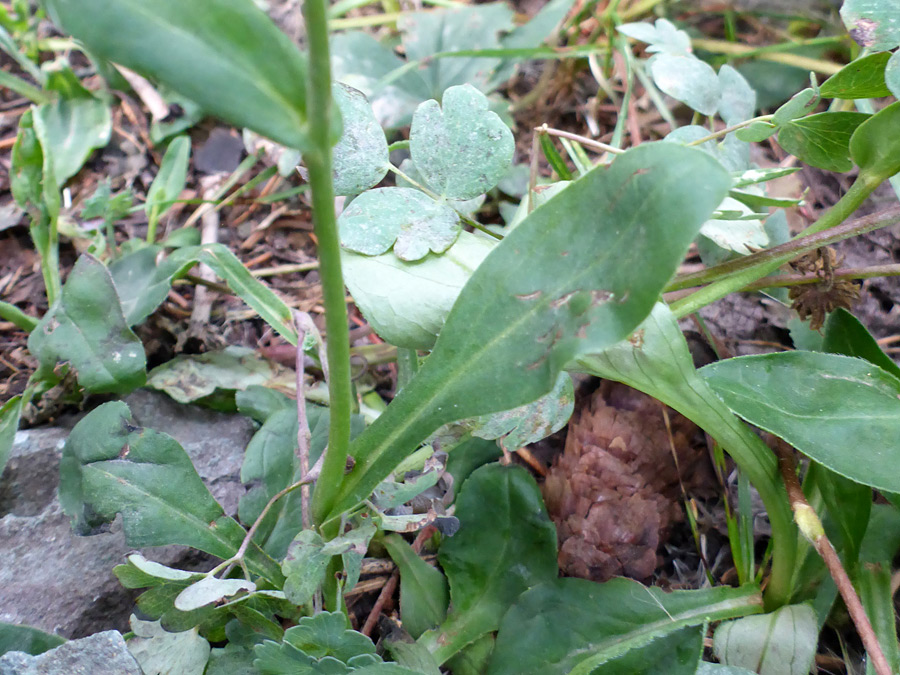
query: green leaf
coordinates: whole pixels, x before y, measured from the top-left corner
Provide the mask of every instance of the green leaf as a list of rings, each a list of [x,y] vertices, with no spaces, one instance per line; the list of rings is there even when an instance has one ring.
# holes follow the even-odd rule
[[[286,577],[286,581],[283,588],[286,595],[290,601],[297,605],[303,605],[309,602],[314,594],[324,582],[327,566],[333,555],[324,551],[325,542],[319,534],[311,530],[303,530],[297,535],[288,548],[286,556],[282,564],[282,570]]]
[[[446,470],[453,478],[453,494],[457,496],[465,480],[479,467],[497,460],[502,456],[502,450],[493,442],[478,438],[469,438],[451,449],[447,462]]]
[[[748,670],[744,668],[704,662],[701,663],[695,675],[756,675],[755,671]]]
[[[864,360],[830,354],[797,351],[793,352],[734,358],[709,365],[701,370],[707,381],[733,412],[753,424],[781,437],[801,452],[832,470],[857,482],[893,492],[900,492],[900,475],[885,469],[900,460],[896,439],[900,433],[900,380]]]
[[[721,624],[714,633],[713,649],[717,659],[724,664],[749,669],[760,675],[807,675],[812,665],[818,640],[818,627],[815,614],[810,605],[787,605],[771,613],[759,616],[752,616]]]
[[[338,195],[353,195],[361,193],[379,183],[387,172],[389,164],[388,144],[384,132],[375,117],[369,102],[361,91],[337,82],[334,91],[334,98],[343,120],[343,131],[341,139],[333,149],[334,192]]]
[[[384,340],[399,347],[424,350],[432,348],[448,314],[462,289],[474,271],[495,246],[496,242],[478,234],[461,231],[456,242],[440,256],[427,255],[424,259],[413,262],[402,261],[392,252],[372,257],[342,251],[342,269],[346,285],[365,318]]]
[[[210,0],[201,4],[172,0],[157,0],[150,4],[141,0],[120,0],[111,5],[104,0],[48,0],[46,7],[55,24],[82,42],[93,55],[123,65],[163,84],[197,103],[209,113],[239,127],[247,127],[285,146],[303,149],[309,144],[306,114],[306,60],[292,43],[255,4],[241,0]]]
[[[2,474],[4,468],[10,456],[15,439],[15,437],[25,399],[22,395],[18,395],[11,398],[0,407],[0,474]]]
[[[144,675],[203,675],[211,652],[209,643],[201,637],[196,629],[175,633],[166,632],[157,621],[142,621],[132,615],[130,619],[131,628],[134,635],[127,643],[128,649],[138,662]]]
[[[875,339],[855,316],[843,308],[839,308],[829,315],[825,325],[825,334],[822,346],[822,351],[856,357],[866,360],[899,378],[900,378],[900,367],[886,354],[882,350]]]
[[[873,174],[876,180],[884,180],[900,172],[900,136],[895,132],[900,126],[900,102],[895,102],[874,114],[856,129],[850,141],[850,154],[853,160],[865,174]]]
[[[222,601],[243,592],[252,592],[256,590],[256,584],[245,579],[228,579],[211,576],[204,576],[203,578],[195,582],[186,588],[175,598],[174,607],[180,611],[187,612]]]
[[[112,121],[109,106],[93,97],[83,98],[62,99],[34,108],[34,127],[45,153],[51,155],[56,184],[61,187],[79,171],[94,149],[104,147],[109,141],[112,128]]]
[[[28,110],[20,117],[17,137],[11,153],[11,162],[9,178],[11,191],[16,202],[21,208],[30,210],[40,207],[43,202],[44,181],[43,168],[43,150],[34,129],[32,110]],[[56,189],[52,177],[48,181],[47,190]]]
[[[796,156],[805,163],[825,170],[841,172],[849,171],[853,166],[850,147],[851,139],[858,127],[866,121],[869,116],[862,113],[850,112],[823,112],[783,124],[779,130],[778,141],[785,151]]]
[[[442,253],[455,243],[461,229],[459,217],[455,211],[444,203],[437,202],[418,190],[404,187],[386,187],[367,191],[355,199],[340,216],[339,223],[342,248],[369,256],[383,254],[393,247],[394,254],[400,259],[406,261],[416,261],[425,257],[429,252]]]
[[[649,68],[655,84],[664,93],[684,103],[693,109],[705,115],[714,115],[718,109],[721,96],[721,85],[717,75],[710,65],[690,54],[674,54],[666,52],[652,57],[649,62]]]
[[[842,68],[839,72],[832,76],[820,86],[820,95],[825,98],[853,99],[868,98],[877,98],[887,96],[891,93],[885,83],[886,77],[885,68],[891,56],[889,52],[876,52],[855,60]]]
[[[89,391],[100,393],[115,392],[124,393],[142,385],[146,377],[146,361],[142,344],[126,323],[110,273],[104,265],[90,255],[84,254],[76,262],[64,286],[60,297],[28,337],[29,351],[40,361],[42,368],[51,370],[60,362],[66,362],[76,371],[79,384]]]
[[[891,561],[887,560],[880,564],[860,566],[855,577],[854,584],[858,590],[864,608],[892,673],[900,672],[900,648],[898,644],[896,620],[894,607],[891,574]],[[870,659],[867,660],[866,675],[875,675],[876,671]]]
[[[346,663],[354,657],[364,654],[375,655],[375,646],[369,638],[356,631],[351,630],[347,617],[342,612],[320,612],[314,616],[301,618],[297,626],[288,629],[285,633],[284,641],[314,658],[332,657]]]
[[[165,434],[135,425],[128,408],[123,402],[110,402],[97,407],[76,425],[65,445],[61,462],[60,499],[64,512],[74,518],[77,531],[88,534],[93,527],[110,521],[120,512],[127,543],[135,548],[173,544],[190,546],[224,559],[230,557],[238,550],[246,533],[233,519],[227,517],[200,479],[183,448],[173,439]],[[248,548],[247,561],[250,569],[279,585],[283,579],[277,564],[252,545]]]
[[[41,654],[66,642],[65,638],[28,626],[5,623],[0,623],[0,656],[11,651],[21,651],[33,656]]]
[[[726,63],[719,69],[718,76],[721,93],[718,110],[719,114],[728,127],[753,118],[756,108],[756,92],[739,72]]]
[[[488,667],[495,643],[494,634],[487,634],[469,645],[446,663],[453,675],[485,675]]]
[[[470,84],[448,88],[443,94],[442,105],[435,100],[427,101],[419,106],[414,115],[410,132],[410,151],[413,162],[430,187],[445,198],[459,200],[473,199],[494,187],[507,172],[512,162],[515,144],[511,131],[495,112],[489,111],[489,100]]]
[[[190,269],[195,264],[193,259],[184,260],[184,254],[178,253],[162,259],[160,246],[144,246],[109,263],[109,270],[123,309],[126,322],[130,327],[140,323],[156,310],[166,298],[171,287],[173,279]]]
[[[585,675],[596,672],[638,675],[646,673],[694,674],[699,659],[700,648],[691,648],[685,653],[677,647],[689,636],[694,637],[687,644],[699,643],[697,628],[704,623],[762,611],[762,601],[758,588],[750,586],[737,589],[723,587],[667,593],[625,578],[615,578],[603,584],[572,578],[562,578],[536,587],[526,592],[503,618],[488,675]],[[688,628],[667,651],[660,650],[659,639]],[[668,671],[653,663],[660,651],[668,662]],[[618,662],[624,655],[632,669]]]
[[[456,501],[460,530],[451,538],[444,540],[440,552],[440,561],[450,583],[451,609],[446,621],[436,630],[424,634],[420,641],[427,645],[440,664],[483,635],[497,629],[504,614],[522,592],[535,585],[555,578],[558,573],[556,554],[556,530],[549,518],[538,488],[530,474],[522,468],[491,465],[477,469],[466,482]]]
[[[617,26],[617,31],[625,35],[649,44],[647,51],[651,53],[667,53],[675,55],[687,55],[691,53],[691,44],[689,35],[684,31],[677,29],[675,25],[666,19],[661,18],[656,20],[655,25],[646,22],[626,23]]]
[[[620,156],[608,167],[597,167],[536,209],[494,249],[468,282],[452,310],[434,350],[414,379],[350,448],[357,463],[342,484],[336,504],[330,504],[333,515],[363,500],[392,467],[440,426],[451,421],[512,408],[534,401],[551,390],[561,369],[578,355],[598,351],[627,336],[651,310],[662,288],[672,276],[691,241],[730,187],[731,179],[718,163],[703,152],[667,142],[641,145]]]
[[[212,648],[208,665],[205,675],[258,675],[259,673],[253,665],[254,656],[252,651],[244,647],[230,643],[223,648]]]
[[[253,349],[231,345],[222,350],[193,355],[182,354],[155,368],[148,374],[147,385],[164,392],[180,403],[190,403],[209,396],[218,391],[224,390],[230,392],[241,390],[253,385],[267,386],[273,388],[288,388],[295,385],[295,374],[286,368],[264,358]]]
[[[779,130],[777,126],[765,121],[756,121],[749,125],[740,129],[735,132],[737,139],[746,142],[761,142],[767,140]]]
[[[900,98],[900,51],[896,51],[891,56],[885,68],[884,73],[885,83],[891,94],[896,98]]]
[[[879,51],[892,49],[900,44],[900,8],[891,0],[845,0],[840,11],[841,17],[851,36],[859,45],[866,48],[870,51]]]
[[[383,127],[393,129],[409,124],[413,113],[418,104],[432,97],[429,87],[416,70],[408,70],[388,84],[381,83],[382,79],[398,70],[405,63],[390,49],[365,32],[351,31],[331,36],[331,49],[333,76],[336,80],[360,90],[368,97],[377,120]]]
[[[183,135],[174,138],[170,141],[159,167],[157,174],[148,190],[145,211],[149,217],[161,217],[173,204],[185,187],[191,146],[190,137]]]
[[[574,409],[575,397],[571,376],[563,372],[559,376],[551,392],[531,403],[506,411],[481,416],[465,423],[476,437],[496,441],[510,452],[547,437],[559,430],[567,423]]]
[[[513,29],[511,10],[502,2],[456,8],[405,13],[398,19],[397,25],[402,34],[402,42],[407,57],[411,62],[427,59],[436,53],[466,50],[491,49],[501,48],[500,34]],[[446,90],[452,86],[469,84],[483,91],[487,89],[493,71],[501,62],[499,58],[456,58],[435,60],[417,69],[420,76],[428,84],[428,98],[440,99]]]
[[[772,123],[778,126],[782,126],[793,120],[806,116],[814,110],[818,104],[820,97],[819,93],[815,90],[811,88],[806,88],[796,94],[788,101],[778,108],[773,115]]]
[[[402,624],[405,630],[414,638],[418,638],[422,633],[439,625],[445,618],[449,601],[447,578],[439,570],[425,562],[401,536],[392,534],[384,538],[383,544],[400,571],[400,607]]]

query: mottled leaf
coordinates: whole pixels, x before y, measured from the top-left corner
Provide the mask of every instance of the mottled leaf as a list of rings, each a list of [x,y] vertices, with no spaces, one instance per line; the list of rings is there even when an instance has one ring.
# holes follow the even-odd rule
[[[859,45],[871,51],[879,51],[892,49],[900,44],[900,7],[892,0],[845,0],[840,11],[841,17],[851,36]]]
[[[379,183],[388,171],[389,157],[387,142],[384,132],[376,119],[367,99],[362,92],[344,84],[337,83],[334,88],[334,98],[343,120],[343,132],[340,140],[333,150],[334,192],[338,195],[353,195],[361,193]]]

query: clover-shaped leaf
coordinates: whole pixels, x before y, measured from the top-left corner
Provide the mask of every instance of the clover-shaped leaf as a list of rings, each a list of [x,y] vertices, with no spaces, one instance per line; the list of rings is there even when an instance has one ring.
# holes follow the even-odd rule
[[[349,250],[367,255],[378,255],[387,251],[393,246],[395,255],[402,260],[413,261],[425,257],[429,251],[441,253],[447,250],[456,240],[461,229],[458,214],[446,204],[438,203],[420,191],[410,188],[392,187],[367,191],[361,195],[344,211],[339,220],[339,226],[342,246]]]
[[[340,110],[343,122],[343,133],[333,152],[334,189],[336,194],[341,195],[359,194],[380,182],[387,172],[389,161],[389,155],[387,141],[383,130],[377,121],[370,105],[364,94],[358,90],[341,83],[335,83],[334,90],[335,102]]]
[[[458,200],[466,200],[479,196],[497,184],[511,165],[514,151],[514,140],[511,132],[496,113],[489,111],[489,100],[471,85],[452,86],[443,93],[443,108],[434,100],[426,101],[419,106],[414,114],[410,134],[410,150],[413,160],[429,186],[443,197]]]

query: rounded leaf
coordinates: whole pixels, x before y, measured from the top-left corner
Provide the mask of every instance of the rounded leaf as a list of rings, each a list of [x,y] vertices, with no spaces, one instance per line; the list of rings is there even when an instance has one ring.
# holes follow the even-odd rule
[[[865,122],[868,116],[862,113],[837,111],[819,113],[785,123],[781,128],[778,135],[778,142],[786,152],[794,155],[807,164],[825,170],[842,172],[849,171],[853,165],[850,159],[851,149],[851,138],[858,127]]]
[[[874,175],[881,180],[889,178],[900,171],[900,111],[900,102],[895,102],[873,115],[859,126],[851,137],[849,146],[851,157],[861,170]]]
[[[884,79],[887,87],[896,98],[900,98],[900,50],[892,54],[885,67],[884,72]]]
[[[708,221],[701,227],[700,234],[710,239],[719,247],[745,255],[751,253],[753,248],[759,249],[769,245],[769,238],[761,220],[714,219]],[[727,197],[719,207],[718,211],[733,211],[740,212],[744,217],[753,214],[753,210],[734,198]]]
[[[650,61],[650,70],[655,83],[664,93],[684,103],[693,109],[705,115],[713,115],[718,110],[721,91],[719,77],[710,65],[692,55],[680,55],[663,53],[653,57]]]
[[[486,238],[463,231],[454,245],[441,256],[431,256],[415,263],[403,262],[391,253],[373,257],[359,255],[343,251],[342,264],[346,285],[363,314],[379,335],[388,342],[400,347],[424,350],[431,349],[455,300],[473,272],[496,245]]]
[[[900,44],[900,8],[895,0],[845,0],[840,11],[840,15],[852,38],[861,46],[867,48],[871,51],[880,51],[892,49]]]
[[[729,127],[753,117],[756,107],[756,92],[742,75],[734,68],[726,64],[720,68],[718,76],[721,92],[718,113]]]
[[[378,255],[387,251],[393,246],[395,255],[402,260],[415,261],[425,257],[429,252],[442,253],[455,243],[461,229],[459,217],[455,211],[445,204],[438,203],[420,191],[412,188],[390,187],[368,191],[361,195],[338,218],[342,248],[366,255]]]
[[[426,101],[418,107],[414,115],[410,132],[410,152],[413,160],[430,187],[447,199],[465,200],[475,198],[495,186],[506,173],[512,162],[514,151],[514,140],[510,130],[497,114],[489,110],[489,100],[471,85],[452,86],[443,93],[443,108],[434,100]]]
[[[389,164],[389,152],[386,138],[383,130],[377,121],[368,100],[361,91],[340,83],[335,83],[333,91],[334,98],[343,120],[343,132],[340,140],[333,150],[334,191],[338,195],[353,195],[361,193],[379,183],[387,172]]]

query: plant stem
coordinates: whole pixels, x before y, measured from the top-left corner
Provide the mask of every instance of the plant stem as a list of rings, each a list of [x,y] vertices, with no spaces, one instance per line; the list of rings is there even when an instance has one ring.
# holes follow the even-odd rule
[[[721,278],[687,297],[674,303],[671,308],[676,317],[681,318],[697,311],[701,308],[774,272],[781,266],[799,255],[855,234],[891,224],[880,217],[873,225],[870,219],[862,218],[847,224],[842,224],[876,188],[878,183],[870,179],[865,173],[861,173],[849,190],[838,202],[815,223],[802,232],[791,242],[718,267]],[[900,209],[892,209],[889,218],[900,219]],[[730,266],[729,271],[721,270],[726,266]]]
[[[20,309],[14,305],[4,301],[0,301],[0,319],[6,320],[12,323],[18,328],[29,333],[37,326],[39,320],[25,313]]]
[[[746,45],[721,40],[707,39],[692,39],[693,48],[708,51],[713,53],[730,55],[736,58],[745,58],[754,57],[762,60],[784,64],[805,70],[809,70],[826,75],[832,75],[838,72],[843,66],[834,62],[802,56],[797,54],[770,51],[762,52],[757,48]],[[786,49],[802,46],[802,43],[792,43],[785,46]]]
[[[778,465],[794,511],[794,517],[802,534],[811,542],[824,561],[841,595],[874,667],[877,675],[891,675],[891,669],[881,648],[869,619],[846,571],[843,566],[837,553],[825,533],[822,523],[806,498],[797,476],[792,448],[778,438],[775,443],[775,452],[778,458]]]
[[[575,141],[583,145],[598,151],[614,154],[622,154],[626,151],[587,137],[549,127],[545,124],[536,128],[535,132],[539,134],[546,134]]]
[[[774,115],[764,115],[748,120],[739,123],[729,127],[724,128],[699,139],[692,141],[686,144],[688,147],[701,145],[706,142],[715,140],[737,130],[744,128],[756,122],[763,122],[771,120]]]
[[[332,181],[332,102],[327,3],[323,0],[306,0],[303,4],[309,52],[309,68],[307,90],[308,117],[312,147],[304,154],[312,196],[314,228],[317,237],[324,305],[326,313],[327,351],[330,378],[328,383],[330,408],[329,441],[325,451],[321,474],[313,494],[312,513],[314,522],[318,525],[331,510],[341,483],[349,448],[352,399],[348,322],[341,269],[340,250],[334,206],[334,191]]]

